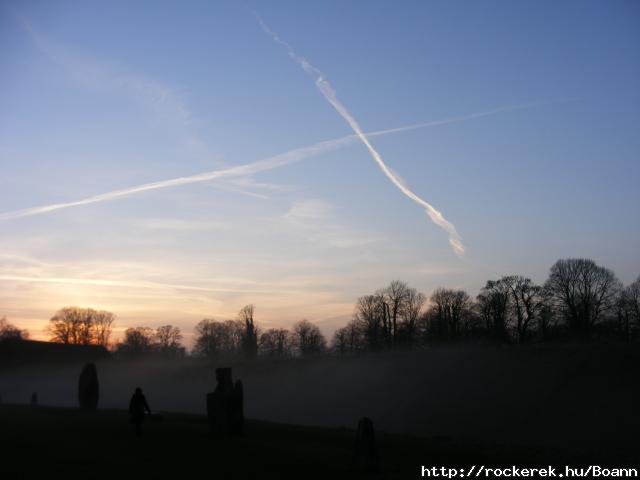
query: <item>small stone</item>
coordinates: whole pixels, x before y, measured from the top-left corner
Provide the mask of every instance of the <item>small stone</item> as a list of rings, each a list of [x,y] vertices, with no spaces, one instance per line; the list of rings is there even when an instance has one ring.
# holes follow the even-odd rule
[[[368,472],[378,472],[380,467],[379,464],[379,457],[375,437],[375,433],[372,420],[366,417],[359,419],[356,436],[355,451],[355,458],[356,468],[361,471]]]

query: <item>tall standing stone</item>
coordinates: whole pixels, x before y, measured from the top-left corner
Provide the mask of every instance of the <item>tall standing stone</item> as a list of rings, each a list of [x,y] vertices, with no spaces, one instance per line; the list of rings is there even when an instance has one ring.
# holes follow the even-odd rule
[[[96,366],[92,363],[87,363],[83,368],[80,374],[78,386],[78,395],[79,407],[84,410],[96,410],[97,408],[99,397],[99,386]]]
[[[215,391],[207,394],[207,413],[210,429],[213,434],[224,435],[241,434],[243,429],[244,420],[243,409],[243,394],[242,383],[238,380],[234,388],[231,368],[217,368],[216,373],[217,385]]]
[[[234,387],[233,396],[232,412],[233,418],[232,429],[232,433],[239,435],[242,435],[244,430],[244,409],[243,386],[241,380],[236,380]]]

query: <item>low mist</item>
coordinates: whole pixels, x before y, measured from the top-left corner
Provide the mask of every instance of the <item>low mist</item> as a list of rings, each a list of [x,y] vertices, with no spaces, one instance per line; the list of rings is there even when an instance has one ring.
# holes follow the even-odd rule
[[[437,348],[423,351],[383,353],[339,358],[333,357],[232,364],[219,364],[191,359],[168,361],[107,361],[97,364],[100,387],[99,408],[125,409],[136,386],[142,387],[153,411],[205,414],[205,394],[215,388],[214,368],[232,365],[234,378],[244,383],[246,415],[250,418],[296,424],[354,428],[358,418],[369,416],[381,431],[482,441],[596,449],[600,445],[628,447],[629,441],[640,426],[637,410],[640,388],[634,374],[640,365],[640,352],[633,348],[579,346],[556,348]],[[4,403],[28,403],[32,392],[37,392],[40,405],[77,406],[77,383],[82,364],[61,366],[25,367],[0,371],[0,392]]]

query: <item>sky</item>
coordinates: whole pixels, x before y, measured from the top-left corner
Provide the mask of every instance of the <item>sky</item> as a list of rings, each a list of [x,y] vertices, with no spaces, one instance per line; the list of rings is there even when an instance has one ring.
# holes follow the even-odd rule
[[[437,287],[463,288],[474,296],[487,280],[520,273],[542,284],[557,258],[588,257],[613,270],[627,284],[640,275],[640,188],[640,88],[640,3],[629,1],[448,2],[422,1],[231,2],[17,1],[0,1],[0,316],[42,338],[49,318],[61,307],[72,305],[110,310],[117,315],[116,338],[128,326],[178,325],[190,343],[194,325],[203,318],[230,319],[246,304],[254,303],[261,328],[287,327],[306,317],[328,334],[351,319],[355,299],[400,278],[427,295]]]

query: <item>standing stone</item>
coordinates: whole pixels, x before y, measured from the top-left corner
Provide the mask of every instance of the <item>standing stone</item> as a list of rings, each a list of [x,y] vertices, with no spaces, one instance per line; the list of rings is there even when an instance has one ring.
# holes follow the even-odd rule
[[[83,368],[79,377],[78,390],[78,395],[79,407],[84,410],[96,410],[97,408],[99,397],[99,386],[96,367],[94,363],[87,363]]]
[[[244,420],[243,411],[243,396],[242,383],[238,380],[234,388],[232,377],[232,368],[216,368],[216,375],[217,385],[215,391],[207,394],[207,413],[210,429],[213,434],[223,435],[242,434]]]
[[[243,396],[243,385],[241,380],[236,380],[234,387],[233,396],[232,414],[233,416],[232,433],[238,435],[242,435],[244,430],[244,419]]]
[[[375,434],[372,420],[366,417],[359,419],[356,437],[355,450],[355,458],[356,468],[361,471],[368,472],[378,472],[380,467],[379,464],[379,457],[375,438]]]

